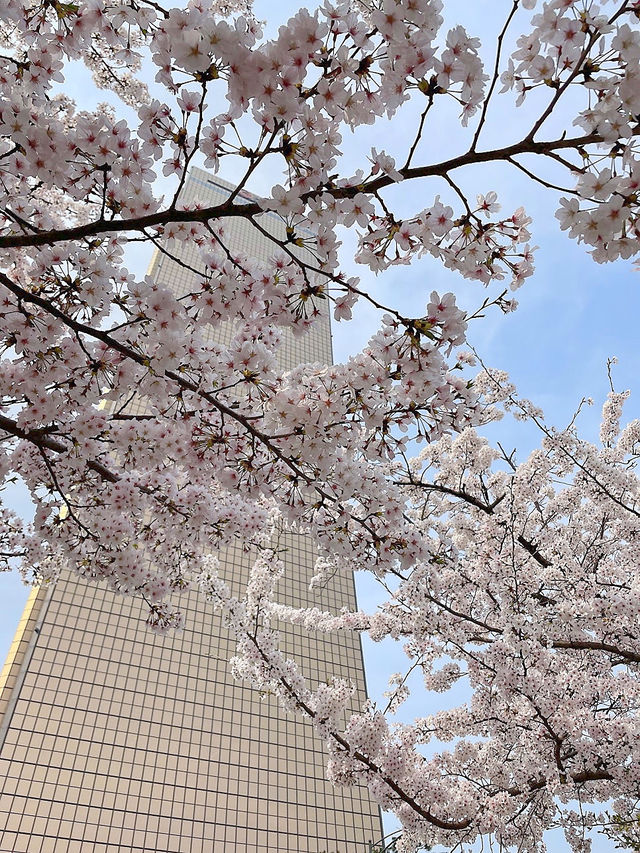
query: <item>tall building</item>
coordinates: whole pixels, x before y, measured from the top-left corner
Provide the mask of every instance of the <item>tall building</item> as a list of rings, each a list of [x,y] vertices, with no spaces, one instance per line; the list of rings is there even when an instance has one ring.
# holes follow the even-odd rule
[[[147,628],[142,604],[69,574],[53,585],[32,591],[0,679],[0,852],[5,853],[121,853],[125,851],[180,853],[369,853],[369,843],[382,837],[381,814],[364,787],[334,788],[325,779],[326,752],[306,721],[283,714],[272,696],[263,697],[231,677],[227,663],[235,643],[209,604],[195,591],[183,597],[186,629],[161,638]],[[354,680],[357,688],[354,707],[367,698],[359,639],[347,634],[309,636],[290,628],[284,630],[286,646],[316,683],[333,674]],[[289,567],[285,600],[295,606],[306,605],[315,554],[313,543],[305,536],[285,535]],[[306,338],[286,340],[280,361],[285,368],[306,361],[331,362],[331,338],[328,314]],[[184,201],[216,204],[229,194],[231,186],[194,168],[183,190]],[[226,237],[231,246],[265,259],[273,250],[270,241],[244,221],[229,223]],[[187,291],[192,273],[158,253],[152,262],[150,274],[179,293]],[[313,602],[332,611],[355,606],[354,578],[342,575]],[[225,553],[225,574],[235,593],[240,593],[247,578],[248,560],[239,547]],[[199,263],[195,249],[179,247],[180,257],[190,265]],[[265,214],[264,227],[277,234],[278,218]]]

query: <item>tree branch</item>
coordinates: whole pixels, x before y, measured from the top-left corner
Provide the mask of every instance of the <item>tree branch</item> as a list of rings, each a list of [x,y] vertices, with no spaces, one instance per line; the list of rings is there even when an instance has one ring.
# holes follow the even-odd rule
[[[206,222],[213,219],[257,216],[265,212],[257,202],[238,204],[227,201],[211,207],[189,210],[165,210],[137,218],[113,220],[109,222],[95,221],[79,226],[41,231],[35,234],[19,234],[0,237],[0,249],[23,248],[54,244],[58,242],[85,239],[131,231],[143,231],[148,228],[160,228],[170,223],[180,223]],[[442,177],[452,170],[480,163],[508,161],[514,156],[526,153],[548,155],[558,150],[577,148],[605,141],[598,133],[592,133],[580,137],[562,138],[549,142],[538,142],[526,139],[507,147],[480,152],[473,151],[433,165],[418,167],[409,167],[399,170],[405,179],[432,177]],[[345,187],[323,186],[302,195],[300,199],[304,202],[327,192],[335,198],[349,198],[360,192],[373,193],[394,183],[393,178],[382,174],[364,185]]]
[[[25,430],[19,427],[15,421],[0,414],[0,429],[18,438],[29,442],[42,450],[46,449],[56,453],[65,453],[70,449],[64,442],[54,439],[49,431],[43,429]],[[98,474],[104,480],[116,484],[121,478],[102,463],[96,460],[86,460],[85,464],[91,470]]]
[[[494,501],[490,504],[486,504],[463,489],[456,490],[439,484],[416,481],[412,478],[408,481],[396,481],[396,485],[414,486],[422,489],[435,491],[458,498],[484,512],[487,514],[493,514],[495,507],[504,499],[504,495]],[[522,535],[517,535],[516,540],[542,567],[547,568],[553,564],[541,554],[536,546]]]

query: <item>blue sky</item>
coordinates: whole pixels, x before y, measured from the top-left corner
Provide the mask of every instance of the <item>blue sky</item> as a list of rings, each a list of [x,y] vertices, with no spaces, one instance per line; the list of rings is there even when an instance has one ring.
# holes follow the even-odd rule
[[[476,193],[497,190],[506,213],[523,204],[534,218],[532,244],[541,246],[536,254],[536,273],[516,295],[521,307],[506,317],[496,311],[473,325],[468,336],[488,364],[509,371],[521,394],[543,407],[550,423],[565,425],[582,396],[592,396],[597,404],[581,416],[583,434],[596,438],[599,409],[608,389],[606,358],[616,355],[619,360],[614,376],[617,389],[633,389],[640,367],[637,326],[640,309],[640,281],[630,261],[597,266],[583,249],[560,232],[554,217],[558,195],[534,185],[518,172],[501,167],[484,166],[459,176],[473,198]],[[373,289],[377,297],[414,316],[420,315],[431,290],[454,291],[464,307],[476,307],[486,295],[479,285],[462,281],[429,258],[410,266],[393,268],[378,278],[346,260],[345,269],[362,277],[363,284]],[[372,145],[401,155],[416,123],[412,111],[402,110],[397,118],[345,137],[344,170],[356,169]],[[491,56],[501,13],[507,13],[512,4],[506,0],[446,0],[447,23],[464,23],[471,34],[479,35],[487,45],[485,55]],[[464,149],[464,136],[460,132],[454,104],[443,104],[432,125],[428,126],[423,149],[414,162],[439,159]],[[531,124],[535,103],[527,103],[514,118],[510,97],[500,98],[490,115],[483,148],[517,140],[519,130]],[[0,657],[4,659],[28,592],[16,575],[0,575]],[[362,305],[351,324],[334,324],[335,359],[339,362],[364,345],[375,328],[375,313]],[[401,668],[396,651],[388,644],[381,649],[365,643],[368,683],[373,697],[380,697],[389,674]],[[425,181],[407,187],[400,185],[388,196],[401,216],[430,205],[436,193],[449,197],[444,187]],[[260,0],[255,5],[256,17],[267,20],[267,33],[273,33],[298,6],[285,0],[277,4],[278,20],[273,15],[274,3]],[[504,422],[499,429],[504,444],[531,450],[532,433]],[[407,704],[404,715],[428,714],[434,699],[423,695]],[[377,593],[364,578],[357,579],[362,607],[374,606]],[[632,396],[627,407],[627,417],[640,417],[639,401]],[[345,235],[345,257],[353,243],[352,235]],[[222,170],[222,176],[234,180],[233,169]],[[90,96],[95,102],[106,99],[102,93]],[[137,272],[144,272],[144,258],[140,257]],[[598,841],[597,850],[611,849]],[[562,843],[554,843],[553,850],[564,849]],[[82,106],[91,106],[82,93]],[[253,186],[259,193],[269,186]],[[27,506],[16,491],[16,501]]]

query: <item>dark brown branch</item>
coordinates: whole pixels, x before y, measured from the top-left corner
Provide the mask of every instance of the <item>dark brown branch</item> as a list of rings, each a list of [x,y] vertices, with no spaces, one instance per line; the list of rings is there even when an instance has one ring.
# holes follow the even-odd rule
[[[16,437],[29,442],[37,447],[42,451],[47,450],[57,453],[64,453],[69,450],[68,446],[63,442],[52,437],[51,433],[43,429],[25,430],[19,427],[16,422],[6,416],[0,415],[0,429]],[[87,460],[85,464],[91,470],[98,474],[102,479],[115,484],[120,480],[119,476],[111,471],[102,463],[96,460]]]
[[[330,737],[345,751],[382,779],[399,797],[427,822],[443,830],[457,831],[466,829],[472,824],[471,819],[456,822],[440,819],[424,808],[409,794],[405,791],[374,762],[365,754],[352,748],[348,742],[339,733],[331,731]],[[317,719],[317,713],[305,702],[301,699],[285,677],[279,674],[269,659],[260,647],[255,637],[248,633],[246,635],[254,645],[260,656],[300,709],[311,719]]]
[[[488,109],[498,78],[502,47],[503,41],[507,30],[518,8],[519,0],[513,0],[512,8],[498,37],[494,66],[490,87],[483,103],[480,119],[474,134],[470,150],[474,152],[485,122]]]
[[[430,824],[446,831],[461,831],[470,827],[474,819],[470,818],[460,821],[450,821],[436,817],[432,812],[422,806],[406,791],[365,754],[352,748],[346,739],[333,730],[329,736],[346,752],[383,780],[393,792],[417,814]],[[300,697],[284,676],[280,675],[259,645],[256,637],[246,632],[246,635],[253,644],[262,659],[299,708],[311,719],[317,719],[317,713]],[[590,771],[586,770],[566,775],[575,784],[599,781],[611,781],[614,777],[605,769]],[[525,790],[515,786],[506,791],[511,796],[530,795],[546,787],[547,779],[529,781]]]
[[[396,481],[396,485],[408,485],[438,492],[458,498],[487,514],[493,514],[495,507],[504,499],[504,495],[495,500],[490,504],[485,503],[472,495],[463,489],[458,490],[438,484],[412,480],[406,481]],[[516,540],[542,567],[547,568],[553,564],[541,554],[536,546],[522,535],[517,535]]]
[[[532,180],[540,184],[546,188],[551,189],[569,194],[579,195],[576,190],[560,186],[552,183],[540,177],[513,158],[510,158],[509,162],[515,167],[524,173]]]
[[[97,237],[103,235],[131,231],[142,231],[148,228],[159,228],[170,223],[189,222],[202,222],[227,217],[249,218],[264,213],[262,207],[256,203],[237,204],[227,201],[216,206],[190,210],[165,210],[137,218],[115,220],[108,222],[96,221],[75,227],[55,229],[34,234],[19,234],[0,237],[0,249],[38,246]],[[479,152],[474,151],[428,166],[403,168],[399,171],[405,179],[443,176],[453,170],[470,165],[489,162],[509,161],[514,156],[526,153],[548,155],[560,149],[579,148],[604,141],[598,133],[592,133],[579,137],[563,138],[548,142],[525,140],[503,148]],[[393,178],[382,174],[361,187],[339,187],[323,186],[300,197],[304,202],[326,192],[336,198],[351,197],[360,192],[373,193],[394,183]]]
[[[30,442],[40,451],[51,474],[55,478],[50,462],[44,451],[48,450],[54,453],[65,453],[71,448],[63,442],[52,437],[53,429],[39,428],[32,430],[25,430],[19,427],[16,422],[6,416],[0,415],[0,429],[17,438]],[[121,480],[121,476],[113,472],[103,463],[94,459],[89,459],[84,463],[88,469],[96,473],[105,481],[115,484]],[[139,491],[151,497],[163,506],[185,518],[189,517],[186,513],[175,506],[172,501],[150,488],[138,484]],[[70,511],[70,507],[62,489],[58,488]],[[84,527],[79,520],[75,519],[80,526]]]
[[[578,773],[570,774],[568,778],[575,784],[582,784],[595,781],[612,781],[613,777],[609,772],[605,770],[599,771],[582,771]],[[547,784],[547,779],[541,780],[529,780],[527,787],[527,791],[516,787],[511,788],[506,792],[513,796],[518,796],[528,792],[532,792],[542,790]]]
[[[574,81],[583,69],[583,63],[589,54],[594,45],[602,36],[602,32],[595,27],[575,64],[572,71],[564,82],[557,89],[548,105],[539,118],[538,118],[527,136],[527,140],[533,140],[537,132],[542,126],[553,111],[556,105],[567,89]],[[628,0],[624,0],[618,10],[613,14],[607,23],[610,25],[627,10],[629,4]]]
[[[433,105],[433,94],[430,94],[429,96],[427,105],[421,115],[417,132],[407,157],[404,167],[406,170],[410,165],[414,154],[422,136],[425,120],[428,113]]]
[[[569,640],[563,641],[559,640],[552,643],[552,647],[558,649],[603,651],[617,655],[629,662],[640,663],[640,653],[622,649],[613,644],[600,641],[576,640]]]

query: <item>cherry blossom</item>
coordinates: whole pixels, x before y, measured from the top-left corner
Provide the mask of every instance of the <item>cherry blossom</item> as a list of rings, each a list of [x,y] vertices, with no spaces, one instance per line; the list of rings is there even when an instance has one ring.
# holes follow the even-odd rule
[[[503,208],[498,192],[478,179],[478,165],[501,163],[558,196],[558,225],[602,263],[638,255],[639,244],[640,9],[628,0],[513,0],[488,67],[478,38],[461,23],[445,30],[442,0],[327,0],[313,13],[303,8],[268,41],[246,2],[192,0],[177,8],[143,0],[2,1],[0,86],[1,482],[23,480],[37,508],[30,524],[2,504],[1,568],[19,568],[30,582],[55,578],[62,566],[146,601],[150,627],[163,632],[181,626],[180,592],[198,585],[236,632],[235,674],[277,694],[287,710],[305,715],[328,745],[328,773],[335,784],[364,783],[383,808],[395,811],[404,828],[399,850],[440,843],[455,847],[487,836],[522,850],[540,850],[545,829],[561,825],[575,851],[587,849],[586,831],[601,823],[608,800],[624,817],[638,797],[637,751],[637,475],[638,423],[620,426],[624,396],[613,391],[605,407],[600,446],[547,425],[536,406],[520,399],[502,371],[473,371],[474,357],[463,351],[468,327],[488,311],[514,311],[511,294],[534,274],[535,224],[524,207]],[[428,691],[444,692],[459,681],[470,686],[470,703],[399,726],[391,718],[409,691],[407,672],[391,675],[386,708],[368,705],[346,718],[353,689],[342,679],[314,689],[278,645],[281,622],[309,630],[350,631],[401,641]],[[288,609],[278,601],[278,583],[287,573],[272,545],[274,530],[305,531],[318,545],[314,589],[337,572],[367,571],[387,590],[386,602],[373,614]],[[462,312],[454,295],[425,287],[419,316],[408,316],[367,288],[348,265],[351,259],[377,274],[426,256],[460,275],[460,287],[477,296],[477,311]],[[340,365],[306,364],[284,371],[278,359],[288,335],[303,336],[328,317],[349,323],[359,300],[378,312],[379,324],[367,346]],[[519,464],[482,438],[481,426],[503,411],[539,426],[541,447]],[[131,250],[141,243],[190,271],[189,290],[180,294],[132,271]],[[182,191],[192,166],[242,174],[236,189],[216,205],[186,204]],[[219,551],[238,540],[255,558],[246,593],[234,599],[218,573]],[[492,150],[483,142],[498,97],[508,111],[526,105],[527,130]],[[82,62],[110,101],[90,111],[72,100],[64,86]],[[270,255],[260,260],[231,248],[229,222],[240,218],[271,243]],[[432,163],[426,142],[453,104],[457,115],[447,159]],[[345,170],[348,138],[373,124],[377,136]],[[389,127],[402,120],[414,123],[404,146],[384,144]],[[355,256],[349,260],[342,242],[345,228],[354,230]],[[443,747],[425,759],[426,744]]]

